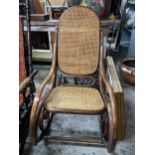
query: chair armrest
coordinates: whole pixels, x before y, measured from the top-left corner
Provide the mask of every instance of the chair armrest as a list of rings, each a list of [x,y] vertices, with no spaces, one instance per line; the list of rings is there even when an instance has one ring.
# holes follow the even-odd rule
[[[101,81],[103,81],[107,90],[108,90],[110,100],[110,104],[109,105],[107,104],[108,107],[110,105],[112,113],[113,120],[112,118],[112,120],[117,123],[116,105],[115,97],[113,91],[113,90],[110,84],[106,78],[105,72],[104,57],[104,43],[103,36],[103,32],[101,29],[101,33],[100,46],[100,75]],[[101,88],[100,90],[103,96],[106,94],[102,91],[102,90]]]
[[[101,74],[102,80],[104,83],[107,90],[109,94],[110,102],[112,110],[116,111],[116,103],[115,98],[112,87],[111,86],[109,82],[106,78],[104,74],[103,76],[103,71]]]
[[[22,82],[21,83],[19,87],[19,94],[21,94],[30,84],[33,78],[37,73],[39,71],[36,70],[32,73]]]
[[[31,111],[30,120],[30,124],[29,128],[30,132],[30,137],[32,144],[36,144],[37,141],[36,128],[37,123],[39,115],[39,112],[42,107],[44,103],[43,103],[46,97],[47,97],[45,94],[45,96],[41,98],[41,96],[46,84],[47,84],[50,79],[52,79],[52,83],[54,84],[54,79],[53,81],[55,75],[56,63],[56,51],[57,37],[55,37],[53,48],[53,59],[50,72],[48,74],[46,78],[45,78],[37,92],[35,97],[33,103]]]
[[[36,94],[35,99],[39,99],[41,96],[44,89],[46,85],[53,76],[55,71],[55,68],[52,62],[52,66],[50,71],[46,77],[43,81],[38,90]]]
[[[115,147],[116,143],[117,135],[117,113],[115,97],[113,91],[113,90],[110,84],[106,78],[105,68],[104,61],[104,56],[103,52],[104,54],[103,43],[104,45],[103,40],[103,32],[101,32],[100,53],[100,69],[99,67],[100,75],[100,91],[105,101],[107,109],[109,122],[109,133],[107,145],[109,152],[113,151]],[[106,94],[103,91],[103,90],[102,86],[103,82],[109,94],[109,96],[110,102],[109,100],[107,101],[105,97]]]
[[[113,150],[116,144],[117,134],[117,127],[118,123],[117,118],[117,110],[115,97],[113,91],[113,90],[110,84],[106,78],[104,73],[101,70],[101,76],[102,80],[104,83],[107,90],[109,94],[109,96],[110,102],[105,100],[106,105],[108,113],[109,123],[109,133],[108,148],[110,151]]]
[[[43,81],[39,89],[38,90],[34,99],[34,102],[38,102],[39,101],[43,91],[46,85],[50,79],[52,79],[55,73],[56,65],[56,47],[57,37],[55,37],[53,48],[53,59],[50,71],[46,77]]]

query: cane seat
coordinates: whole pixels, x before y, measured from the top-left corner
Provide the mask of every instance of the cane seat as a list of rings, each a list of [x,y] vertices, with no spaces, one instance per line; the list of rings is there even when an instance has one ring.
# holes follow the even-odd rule
[[[63,112],[74,113],[85,113],[83,114],[90,113],[88,114],[92,113],[95,114],[103,111],[105,107],[105,105],[98,90],[94,88],[81,87],[73,86],[61,86],[63,87],[58,87],[54,88],[51,94],[48,98],[46,104],[46,109],[49,111]]]

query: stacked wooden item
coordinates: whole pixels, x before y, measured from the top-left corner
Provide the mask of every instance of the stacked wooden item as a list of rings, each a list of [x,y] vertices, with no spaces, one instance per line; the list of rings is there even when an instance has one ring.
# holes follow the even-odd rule
[[[107,59],[107,75],[111,84],[113,88],[114,93],[116,101],[117,107],[118,124],[118,138],[119,140],[123,140],[125,137],[125,132],[124,115],[124,96],[122,88],[116,71],[113,59],[111,58],[113,57],[107,56],[106,61]]]

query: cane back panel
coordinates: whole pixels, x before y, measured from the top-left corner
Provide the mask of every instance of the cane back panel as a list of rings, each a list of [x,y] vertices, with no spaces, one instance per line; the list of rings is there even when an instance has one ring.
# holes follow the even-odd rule
[[[64,12],[60,19],[59,23],[58,36],[58,62],[60,69],[64,72],[68,74],[81,75],[91,74],[95,72],[98,66],[99,48],[99,26],[100,28],[99,20],[95,13],[91,10],[88,8],[77,6],[71,8]]]

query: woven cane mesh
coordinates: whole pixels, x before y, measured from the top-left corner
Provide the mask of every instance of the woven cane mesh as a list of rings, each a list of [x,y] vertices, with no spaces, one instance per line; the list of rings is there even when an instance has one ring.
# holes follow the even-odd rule
[[[47,101],[46,107],[47,109],[52,111],[53,110],[59,111],[66,110],[67,112],[68,108],[70,111],[74,110],[82,113],[89,112],[89,111],[92,112],[96,113],[100,112],[104,109],[105,105],[97,89],[93,88],[80,87],[70,86],[65,86],[61,87],[56,87],[52,92]]]
[[[66,73],[73,74],[81,74],[79,75],[90,74],[94,72],[95,72],[98,66],[99,42],[99,20],[95,13],[91,10],[89,8],[85,7],[76,6],[69,9],[64,13],[60,19],[59,23],[58,44],[58,60],[59,66],[62,71]]]

